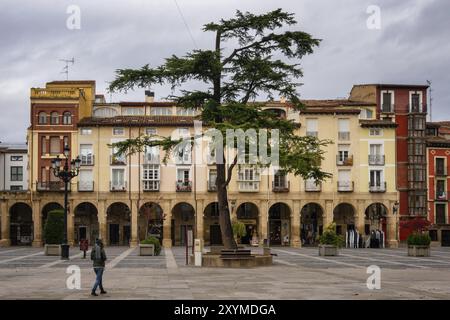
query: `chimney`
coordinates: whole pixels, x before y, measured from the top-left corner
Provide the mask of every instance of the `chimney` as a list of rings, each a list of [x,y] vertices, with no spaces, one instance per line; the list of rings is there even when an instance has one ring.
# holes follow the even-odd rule
[[[149,90],[146,90],[145,93],[145,102],[149,103],[154,102],[154,99],[155,93]]]

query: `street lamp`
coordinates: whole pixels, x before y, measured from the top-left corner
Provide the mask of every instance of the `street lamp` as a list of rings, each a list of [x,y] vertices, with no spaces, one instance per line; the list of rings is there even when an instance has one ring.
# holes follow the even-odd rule
[[[68,203],[68,186],[70,182],[74,177],[78,176],[80,167],[81,161],[78,157],[70,162],[70,168],[69,165],[69,159],[70,149],[68,145],[65,145],[63,151],[65,159],[62,159],[58,156],[52,160],[52,164],[53,174],[57,177],[64,182],[64,233],[63,242],[61,245],[61,259],[68,260],[69,258],[69,247],[67,237],[67,225]],[[63,168],[61,168],[62,160],[65,160]]]

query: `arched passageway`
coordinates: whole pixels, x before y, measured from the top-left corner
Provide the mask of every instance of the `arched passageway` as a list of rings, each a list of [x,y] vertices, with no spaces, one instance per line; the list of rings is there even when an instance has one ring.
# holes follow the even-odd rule
[[[318,246],[318,236],[322,235],[323,229],[323,209],[319,204],[315,203],[307,203],[301,210],[301,218],[300,235],[303,246]]]
[[[269,237],[270,245],[290,245],[290,214],[291,212],[289,206],[284,203],[275,203],[269,210]]]
[[[174,206],[172,210],[171,232],[172,236],[172,245],[177,246],[181,245],[185,245],[186,238],[191,242],[193,241],[195,220],[195,211],[191,204],[185,202],[181,202]]]
[[[131,235],[131,211],[126,203],[117,202],[110,205],[107,210],[107,223],[108,227],[107,229],[108,237],[107,235],[109,245],[126,246],[130,245]]]
[[[33,225],[32,208],[28,204],[19,202],[13,205],[10,209],[10,240],[12,246],[19,245],[31,245],[33,240]]]
[[[258,232],[259,217],[259,212],[258,207],[254,204],[250,202],[245,202],[240,205],[237,210],[237,219],[241,222],[245,224],[246,228],[246,236],[241,238],[241,244],[251,244],[257,242],[259,237]]]

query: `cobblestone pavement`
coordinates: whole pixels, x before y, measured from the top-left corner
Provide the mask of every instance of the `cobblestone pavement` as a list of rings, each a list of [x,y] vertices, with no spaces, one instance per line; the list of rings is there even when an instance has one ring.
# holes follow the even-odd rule
[[[46,257],[41,248],[18,247],[0,248],[0,299],[7,299],[233,299],[446,299],[450,299],[450,248],[432,248],[432,256],[428,258],[419,258],[407,257],[405,249],[342,249],[338,257],[319,257],[317,248],[272,248],[272,253],[276,254],[273,266],[253,269],[232,269],[198,268],[185,265],[185,248],[163,249],[159,257],[139,257],[137,248],[119,247],[106,247],[108,258],[104,281],[109,293],[105,296],[91,298],[89,294],[94,278],[88,251],[87,259],[83,259],[79,249],[71,248],[71,260],[62,262],[58,257]],[[369,290],[366,285],[368,275],[367,268],[373,264],[381,268],[381,290]],[[69,275],[66,268],[72,265],[81,267],[81,290],[71,290],[66,287],[66,282]]]

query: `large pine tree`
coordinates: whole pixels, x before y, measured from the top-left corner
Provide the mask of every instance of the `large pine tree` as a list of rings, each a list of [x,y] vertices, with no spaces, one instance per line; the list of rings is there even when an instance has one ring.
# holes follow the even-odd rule
[[[169,84],[174,89],[179,89],[180,95],[168,97],[180,108],[196,108],[203,126],[220,130],[225,138],[227,129],[257,130],[267,129],[270,137],[274,129],[279,130],[279,168],[288,173],[321,181],[330,175],[321,171],[320,164],[323,157],[322,147],[330,141],[320,141],[312,137],[302,137],[298,135],[298,126],[292,121],[264,109],[264,103],[255,103],[256,98],[263,97],[270,100],[275,95],[285,97],[292,108],[299,110],[303,107],[299,99],[297,78],[303,77],[299,62],[304,55],[311,54],[320,41],[309,34],[301,31],[286,31],[285,29],[296,24],[293,14],[278,9],[261,15],[237,11],[234,18],[204,25],[203,31],[215,33],[215,41],[214,50],[194,50],[183,57],[173,56],[167,59],[163,65],[153,68],[147,65],[138,70],[128,69],[120,69],[116,71],[116,78],[110,85],[110,91],[125,91],[137,88],[144,88],[157,84]],[[229,248],[236,248],[232,229],[227,192],[234,168],[238,163],[237,155],[228,161],[223,153],[218,152],[216,161],[217,177],[216,182],[220,224],[224,247]],[[114,144],[118,154],[132,154],[143,151],[147,146],[161,146],[166,152],[166,158],[176,147],[180,141],[165,137],[156,140],[147,135]],[[183,85],[192,81],[199,81],[210,86],[205,90],[182,90]],[[250,153],[249,142],[248,138],[246,151]],[[229,150],[230,146],[224,139],[223,146],[227,145]],[[237,144],[233,143],[231,149],[237,148]]]

